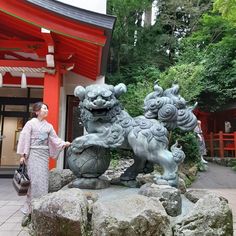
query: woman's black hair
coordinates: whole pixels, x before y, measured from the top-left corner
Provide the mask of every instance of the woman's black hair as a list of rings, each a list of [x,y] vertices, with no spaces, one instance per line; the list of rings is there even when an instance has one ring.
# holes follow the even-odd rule
[[[48,109],[48,105],[42,102],[36,102],[38,103],[34,103],[32,109],[32,117],[37,117],[37,114],[36,114],[39,110],[40,112],[40,110],[44,104],[45,105],[46,105]]]

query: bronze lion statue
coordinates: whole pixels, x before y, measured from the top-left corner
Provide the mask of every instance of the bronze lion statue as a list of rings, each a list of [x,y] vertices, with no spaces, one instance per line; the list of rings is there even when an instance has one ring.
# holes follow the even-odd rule
[[[169,131],[179,128],[185,131],[193,130],[196,126],[197,120],[192,111],[194,107],[188,107],[184,98],[179,95],[179,87],[176,83],[170,88],[163,90],[160,86],[156,84],[153,92],[147,95],[144,101],[144,113],[142,116],[132,117],[123,109],[119,101],[119,97],[127,90],[125,85],[121,83],[115,86],[105,84],[99,85],[96,84],[85,87],[77,86],[74,91],[74,95],[80,99],[79,107],[81,112],[81,118],[87,132],[84,136],[75,138],[67,154],[69,167],[80,178],[97,178],[107,170],[110,160],[108,149],[115,148],[132,150],[134,154],[134,163],[119,178],[125,181],[134,180],[139,173],[147,173],[153,171],[153,165],[157,164],[161,166],[164,172],[162,176],[156,176],[156,181],[161,178],[167,181],[172,186],[178,186],[178,166],[186,156],[177,142],[168,149],[169,145]]]

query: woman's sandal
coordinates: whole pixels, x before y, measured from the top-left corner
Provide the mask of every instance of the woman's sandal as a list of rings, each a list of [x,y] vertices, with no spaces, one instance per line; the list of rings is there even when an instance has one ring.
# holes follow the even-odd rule
[[[22,220],[21,225],[23,227],[25,227],[30,223],[31,219],[31,215],[25,215]]]

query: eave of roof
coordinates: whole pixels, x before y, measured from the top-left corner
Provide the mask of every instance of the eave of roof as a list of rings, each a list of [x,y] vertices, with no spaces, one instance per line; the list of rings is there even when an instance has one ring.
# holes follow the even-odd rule
[[[114,25],[116,18],[113,16],[103,14],[90,11],[85,9],[79,8],[56,1],[52,0],[25,0],[28,2],[48,10],[49,11],[53,12],[77,21],[83,22],[83,23],[92,25],[108,30],[113,30]]]
[[[9,0],[8,3],[0,0],[1,5],[0,10],[10,15],[26,22],[30,23],[39,27],[43,27],[47,28],[50,24],[45,24],[44,20],[44,25],[35,23],[23,18],[24,16],[23,12],[29,12],[23,10],[20,12],[20,6],[24,7],[28,5],[28,9],[30,9],[32,5],[32,10],[40,15],[42,20],[45,19],[45,12],[49,18],[55,16],[59,19],[64,19],[65,24],[70,21],[69,30],[75,30],[74,25],[76,28],[76,30],[82,29],[82,36],[83,34],[83,28],[87,27],[88,37],[93,40],[96,40],[96,36],[101,43],[102,37],[106,37],[105,44],[102,44],[94,42],[97,46],[102,46],[102,57],[96,70],[100,76],[105,74],[108,55],[112,33],[115,21],[115,17],[93,12],[78,8],[55,1],[51,0],[22,0],[16,1]],[[62,28],[63,29],[67,30],[66,26],[61,24]],[[13,14],[18,12],[10,11],[13,9],[17,11],[21,14]],[[82,40],[89,43],[93,43],[92,41]],[[70,35],[62,34],[66,37],[70,37]],[[76,40],[80,40],[80,38],[72,37]],[[52,32],[58,33],[55,29],[55,31],[52,30]],[[35,16],[31,14],[32,18]],[[91,34],[91,36],[88,35]]]

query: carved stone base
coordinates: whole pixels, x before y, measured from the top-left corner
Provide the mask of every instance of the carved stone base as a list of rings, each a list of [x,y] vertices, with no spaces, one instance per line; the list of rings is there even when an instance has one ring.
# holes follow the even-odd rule
[[[88,189],[102,189],[110,187],[110,182],[107,180],[96,178],[78,178],[76,179],[68,185],[69,188],[73,188]]]

